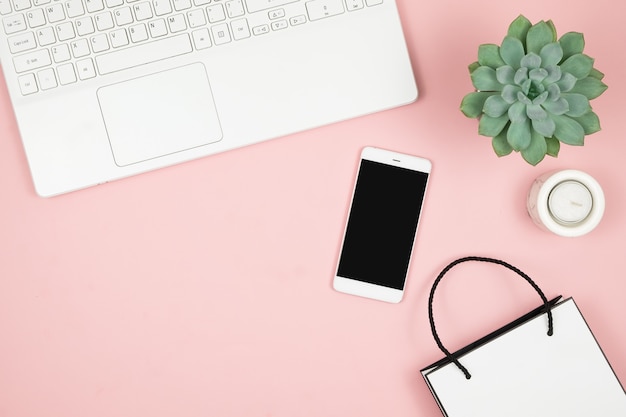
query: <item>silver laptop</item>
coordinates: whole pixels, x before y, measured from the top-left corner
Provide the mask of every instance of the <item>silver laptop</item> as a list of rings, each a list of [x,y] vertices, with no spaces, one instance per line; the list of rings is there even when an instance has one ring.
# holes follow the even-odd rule
[[[395,0],[0,0],[0,59],[37,193],[42,196],[56,195],[338,121],[410,103],[417,98],[417,90],[399,18]]]

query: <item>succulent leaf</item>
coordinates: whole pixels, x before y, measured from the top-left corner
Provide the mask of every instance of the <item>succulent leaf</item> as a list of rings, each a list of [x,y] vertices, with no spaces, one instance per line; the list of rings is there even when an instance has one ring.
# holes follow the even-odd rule
[[[560,67],[559,66],[555,66],[549,65],[550,66],[546,66],[543,68],[547,71],[548,75],[544,81],[547,85],[551,85],[556,82],[560,80],[562,76],[562,72]]]
[[[557,31],[555,26],[552,20],[549,20],[546,22],[552,32],[552,37],[553,41],[557,41]]]
[[[471,77],[474,87],[479,91],[501,91],[503,87],[498,81],[496,75],[496,70],[490,67],[485,66],[481,66],[474,71],[471,75]]]
[[[546,137],[547,150],[546,153],[551,156],[553,157],[557,157],[560,150],[560,144],[559,140],[553,137]]]
[[[583,54],[575,54],[566,59],[561,65],[561,70],[572,75],[578,79],[586,78],[590,73],[594,63],[593,59]]]
[[[577,121],[567,116],[561,115],[553,115],[552,117],[556,126],[554,136],[562,142],[570,145],[581,146],[584,144],[584,129]]]
[[[502,59],[500,55],[500,46],[493,44],[484,44],[479,46],[478,55],[478,63],[482,66],[487,66],[491,67],[495,69],[506,64]]]
[[[569,92],[575,85],[577,81],[576,77],[569,73],[563,73],[561,79],[555,83],[560,88],[561,92]]]
[[[541,58],[538,54],[534,53],[531,52],[523,57],[520,62],[520,65],[525,68],[528,68],[529,70],[536,69],[540,68],[541,64]]]
[[[532,84],[530,80],[527,80],[522,87],[522,89],[520,93],[519,92],[517,97],[518,101],[525,105],[529,105],[532,104],[532,100],[528,97],[530,90],[531,84]]]
[[[508,116],[511,121],[515,123],[519,123],[524,121],[527,119],[526,110],[526,105],[518,101],[510,106],[508,110]]]
[[[473,92],[467,94],[462,100],[460,108],[464,115],[470,118],[478,118],[482,113],[485,102],[489,97],[498,93],[492,92]]]
[[[528,31],[533,24],[524,16],[520,15],[512,22],[508,29],[508,36],[516,38],[520,40],[523,44],[525,46],[526,39]]]
[[[529,78],[537,83],[541,83],[547,78],[549,74],[547,70],[543,68],[534,68],[536,69],[532,69],[529,73]]]
[[[552,101],[546,101],[541,105],[550,113],[556,115],[562,115],[569,111],[569,102],[562,97],[560,97],[556,100]]]
[[[604,77],[604,73],[594,68],[593,67],[589,75],[589,76],[595,78],[599,80],[602,80]]]
[[[475,70],[481,66],[479,62],[477,61],[469,65],[468,66],[469,73],[472,74]]]
[[[559,40],[559,42],[564,52],[563,59],[566,59],[573,55],[582,53],[584,49],[585,44],[584,37],[582,33],[574,32],[568,32],[562,36]]]
[[[529,72],[528,68],[523,67],[525,68],[519,68],[516,72],[514,76],[514,83],[520,86],[522,86],[528,79],[528,72]]]
[[[561,61],[563,57],[563,50],[561,46],[558,42],[553,42],[544,46],[541,50],[539,54],[541,58],[542,65],[545,69],[545,67],[554,66],[558,65]]]
[[[527,53],[533,53],[538,55],[543,47],[550,43],[554,42],[556,40],[554,35],[553,24],[552,27],[547,23],[542,21],[529,28],[526,40],[526,49]]]
[[[546,117],[545,119],[532,119],[532,125],[533,129],[543,136],[546,137],[553,137],[556,127],[554,120],[550,117]]]
[[[497,118],[502,116],[509,110],[510,104],[505,101],[500,95],[493,95],[489,97],[485,102],[483,110],[485,114],[491,117]]]
[[[566,93],[561,96],[567,101],[569,106],[569,110],[565,114],[571,117],[579,117],[590,111],[591,111],[591,107],[587,98],[587,97],[581,94],[573,93]]]
[[[507,141],[515,151],[519,151],[525,149],[530,145],[531,139],[531,123],[529,119],[519,122],[514,122],[512,121],[507,132]]]
[[[506,139],[508,131],[504,130],[498,135],[492,138],[492,146],[496,155],[500,157],[505,156],[511,153],[513,149]]]
[[[591,111],[582,116],[574,118],[583,128],[586,135],[589,135],[597,132],[601,130],[599,118],[598,118],[597,114]]]
[[[582,94],[590,100],[598,97],[607,89],[607,85],[600,80],[594,77],[590,76],[583,79],[579,80],[569,92]]]
[[[556,101],[560,98],[561,92],[560,88],[555,84],[549,84],[547,88],[548,94],[549,92],[548,99],[550,101]]]
[[[546,100],[548,96],[548,92],[546,91],[544,91],[532,100],[532,105],[539,105],[543,104]]]
[[[545,139],[542,135],[537,132],[532,131],[531,136],[531,140],[529,146],[521,150],[521,154],[524,159],[530,164],[534,166],[543,160],[547,152],[547,144]]]
[[[501,133],[505,127],[509,123],[509,119],[506,114],[498,118],[493,118],[483,114],[480,118],[479,122],[479,126],[478,133],[483,136],[494,137]]]
[[[519,92],[521,92],[521,88],[515,85],[507,84],[509,85],[505,85],[502,91],[501,95],[504,100],[509,104],[512,104],[517,101],[517,97]]]
[[[546,111],[538,104],[534,104],[527,106],[526,111],[527,115],[533,122],[535,121],[539,121],[544,120],[548,118],[548,115]],[[534,127],[534,122],[533,125]]]
[[[500,54],[505,63],[516,69],[520,68],[520,63],[521,59],[525,56],[524,46],[520,40],[514,37],[507,36],[504,39],[500,48]]]
[[[516,71],[511,66],[507,65],[503,65],[496,69],[496,78],[502,85],[507,86],[511,84],[514,84],[515,76]]]

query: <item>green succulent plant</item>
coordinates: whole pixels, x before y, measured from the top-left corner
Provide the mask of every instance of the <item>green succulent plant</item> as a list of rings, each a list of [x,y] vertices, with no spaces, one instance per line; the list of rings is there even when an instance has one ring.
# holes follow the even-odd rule
[[[535,165],[544,159],[546,154],[554,157],[558,155],[561,143],[580,146],[584,144],[584,137],[600,130],[599,118],[592,109],[589,101],[599,96],[608,88],[602,81],[604,74],[594,68],[594,60],[583,53],[585,41],[582,33],[570,32],[557,39],[556,30],[552,21],[542,21],[533,25],[528,19],[521,15],[509,25],[508,32],[501,45],[489,44],[480,45],[478,51],[478,61],[469,66],[471,79],[476,91],[467,94],[462,100],[461,110],[467,117],[479,119],[478,133],[492,138],[492,146],[497,156],[505,156],[514,151],[519,152],[528,163]]]

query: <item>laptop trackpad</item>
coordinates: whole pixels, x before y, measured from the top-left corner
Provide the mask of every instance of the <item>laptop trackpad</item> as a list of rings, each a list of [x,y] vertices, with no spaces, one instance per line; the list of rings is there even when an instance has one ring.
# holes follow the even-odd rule
[[[221,140],[222,133],[204,64],[197,63],[100,88],[97,94],[116,165],[124,166],[206,145]]]

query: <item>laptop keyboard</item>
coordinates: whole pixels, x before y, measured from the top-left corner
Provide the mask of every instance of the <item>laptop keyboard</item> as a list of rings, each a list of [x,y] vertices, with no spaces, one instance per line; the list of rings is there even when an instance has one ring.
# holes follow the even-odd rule
[[[292,28],[315,21],[361,10],[381,4],[382,0],[0,0],[0,17],[22,94],[28,95],[69,85],[110,73],[176,56],[219,47],[257,37],[273,36],[279,33],[288,33]]]

